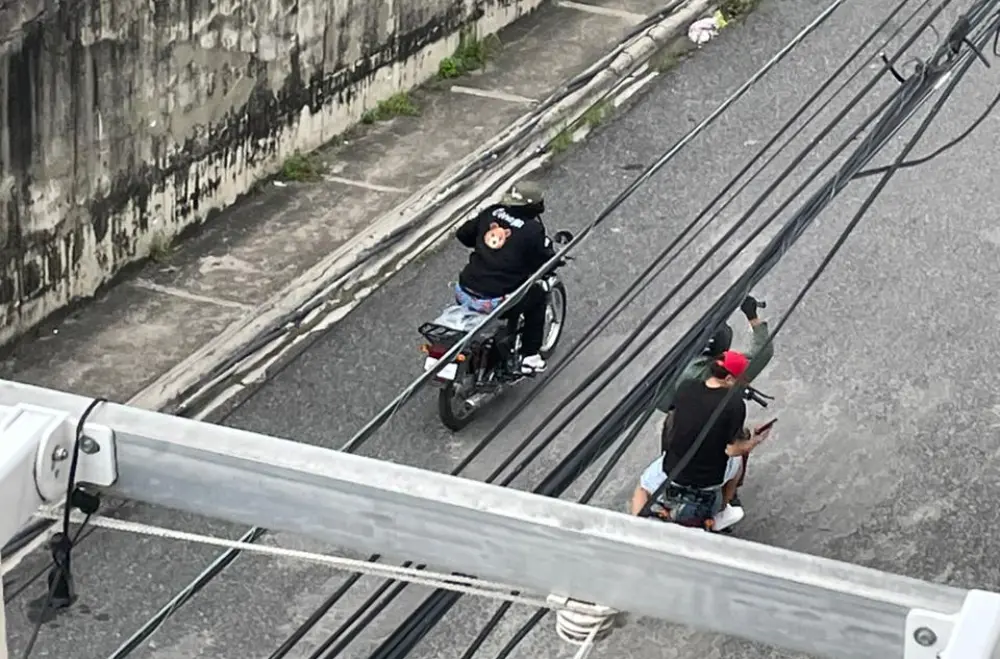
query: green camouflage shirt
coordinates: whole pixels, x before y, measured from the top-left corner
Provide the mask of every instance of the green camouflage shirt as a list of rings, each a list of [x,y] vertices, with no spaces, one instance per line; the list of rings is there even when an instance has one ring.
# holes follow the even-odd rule
[[[749,383],[762,372],[773,356],[773,344],[768,341],[770,336],[766,322],[761,321],[753,330],[753,338],[751,348],[745,353],[750,362],[744,375],[745,381]],[[677,387],[682,383],[693,379],[706,380],[710,375],[709,367],[712,361],[712,357],[702,355],[693,360],[684,370],[678,382]],[[657,404],[657,409],[663,412],[669,411],[676,390],[676,386],[664,392]]]

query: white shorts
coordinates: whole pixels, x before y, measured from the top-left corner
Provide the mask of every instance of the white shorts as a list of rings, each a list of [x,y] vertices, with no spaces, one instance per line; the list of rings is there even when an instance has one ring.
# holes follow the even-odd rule
[[[660,455],[647,466],[640,479],[640,487],[648,492],[652,494],[666,481],[667,477],[662,468],[663,455]],[[735,478],[739,476],[740,470],[743,462],[742,457],[730,457],[728,460],[724,477],[723,484],[727,483]]]

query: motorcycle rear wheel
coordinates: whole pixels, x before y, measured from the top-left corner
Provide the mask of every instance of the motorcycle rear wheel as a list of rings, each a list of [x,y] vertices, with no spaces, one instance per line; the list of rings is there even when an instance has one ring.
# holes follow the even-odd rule
[[[467,402],[467,394],[471,394],[473,390],[471,385],[474,381],[474,375],[461,368],[455,381],[450,382],[439,390],[438,401],[438,408],[439,416],[444,426],[454,432],[464,429],[474,418],[478,409]]]

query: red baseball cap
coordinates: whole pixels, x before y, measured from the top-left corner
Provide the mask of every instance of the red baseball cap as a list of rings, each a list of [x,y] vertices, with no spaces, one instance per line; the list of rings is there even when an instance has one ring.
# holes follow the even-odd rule
[[[724,352],[718,362],[723,368],[733,376],[737,378],[741,377],[747,369],[749,364],[749,359],[742,353],[730,350]]]

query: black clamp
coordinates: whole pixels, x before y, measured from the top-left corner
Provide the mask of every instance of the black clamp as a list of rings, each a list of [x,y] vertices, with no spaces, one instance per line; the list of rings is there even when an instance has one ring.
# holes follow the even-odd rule
[[[964,14],[958,18],[946,37],[946,41],[948,48],[949,59],[956,57],[960,52],[963,45],[969,47],[981,62],[989,69],[991,65],[982,53],[969,39],[969,35],[971,31],[972,27],[967,16]]]
[[[71,538],[63,531],[52,536],[48,544],[52,560],[52,566],[47,574],[48,594],[45,609],[56,610],[68,608],[76,601],[77,595],[71,567],[72,563],[71,556],[74,545],[79,536]],[[95,514],[99,509],[101,501],[99,496],[77,487],[73,491],[66,505],[71,508],[76,509],[88,516]]]
[[[75,602],[77,595],[71,568],[71,555],[74,541],[62,532],[56,534],[49,540],[49,547],[53,563],[47,576],[49,594],[46,603],[46,608],[55,610],[67,608]]]

